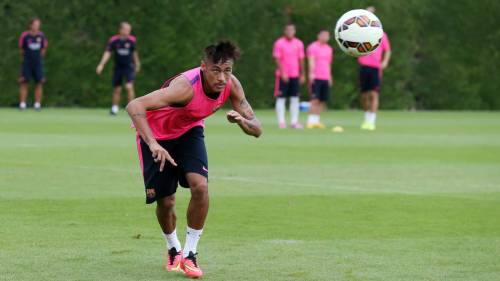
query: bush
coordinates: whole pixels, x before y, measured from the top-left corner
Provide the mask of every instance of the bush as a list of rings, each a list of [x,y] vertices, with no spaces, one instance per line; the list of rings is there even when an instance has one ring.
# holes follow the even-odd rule
[[[24,1],[4,0],[0,7],[0,35],[3,39],[0,43],[4,54],[0,58],[2,91],[0,105],[4,106],[17,104],[17,81],[20,65],[17,41],[29,18],[38,15],[42,20],[42,29],[50,40],[45,65],[47,79],[45,104],[56,106],[107,106],[110,101],[112,67],[109,63],[103,75],[99,78],[95,73],[95,68],[101,56],[108,38],[116,32],[119,21],[126,20],[132,23],[143,67],[136,80],[136,90],[141,95],[158,88],[165,80],[179,72],[198,65],[203,47],[220,38],[228,38],[238,43],[244,52],[242,60],[235,67],[236,74],[241,80],[254,107],[269,108],[273,103],[274,70],[275,64],[271,56],[272,45],[275,39],[280,36],[283,24],[290,19],[297,23],[298,36],[307,44],[315,40],[318,29],[333,26],[337,18],[346,10],[366,7],[371,2],[346,0],[330,1],[237,1],[215,0],[178,1],[126,0],[104,1],[42,1],[30,0]],[[393,58],[389,68],[385,71],[381,99],[383,108],[392,109],[422,108],[427,109],[500,109],[500,96],[495,92],[500,84],[498,77],[500,33],[495,21],[500,10],[500,2],[491,0],[473,1],[447,1],[416,0],[412,1],[379,1],[377,10],[393,47]],[[335,82],[332,101],[334,108],[350,108],[358,106],[358,67],[355,60],[343,54],[336,47],[333,71]],[[308,96],[303,88],[303,99]]]

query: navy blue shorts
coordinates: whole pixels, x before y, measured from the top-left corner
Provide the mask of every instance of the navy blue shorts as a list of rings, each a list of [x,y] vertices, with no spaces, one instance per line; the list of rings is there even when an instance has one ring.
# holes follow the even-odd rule
[[[134,67],[115,67],[114,70],[113,74],[112,83],[113,87],[121,86],[124,78],[127,83],[133,82],[135,77],[135,72]]]
[[[24,83],[25,82],[29,82],[32,80],[36,82],[37,83],[43,83],[45,80],[43,70],[43,63],[41,62],[23,62],[21,70],[21,73],[19,81]]]
[[[329,81],[327,80],[323,80],[315,79],[312,84],[311,87],[311,99],[317,99],[322,102],[324,102],[328,101],[330,93],[330,88]]]
[[[157,200],[171,195],[175,193],[179,184],[183,187],[189,188],[186,176],[187,173],[196,173],[208,178],[208,161],[206,149],[204,141],[204,129],[200,126],[196,126],[177,139],[165,140],[159,140],[158,143],[168,151],[178,166],[173,166],[167,161],[162,172],[159,171],[160,163],[155,163],[149,147],[139,136],[137,141],[138,151],[144,180],[146,196],[146,203],[150,204]]]
[[[300,87],[299,82],[299,78],[289,78],[289,82],[286,82],[281,79],[280,78],[279,86],[279,90],[277,96],[282,98],[285,97],[298,97],[299,95]]]
[[[361,66],[360,69],[360,84],[361,92],[374,91],[379,92],[380,88],[380,70],[377,68],[370,67],[366,66]]]

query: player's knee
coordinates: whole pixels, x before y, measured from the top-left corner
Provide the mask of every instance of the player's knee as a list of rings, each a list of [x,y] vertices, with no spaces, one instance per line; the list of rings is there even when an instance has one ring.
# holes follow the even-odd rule
[[[200,181],[197,181],[191,184],[190,189],[191,187],[191,194],[193,199],[196,200],[206,200],[204,199],[208,198],[208,185],[206,181]]]
[[[157,204],[159,208],[166,209],[170,209],[174,207],[175,205],[175,197],[176,196],[172,195],[157,200]]]
[[[127,83],[125,86],[126,90],[128,91],[132,91],[134,88],[132,83]]]

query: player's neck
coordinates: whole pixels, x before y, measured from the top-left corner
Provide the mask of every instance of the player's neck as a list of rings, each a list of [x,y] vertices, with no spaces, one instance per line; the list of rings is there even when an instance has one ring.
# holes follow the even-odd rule
[[[215,92],[210,89],[207,84],[202,70],[200,70],[200,73],[202,82],[202,86],[204,94],[208,97],[212,99],[216,99],[219,97],[220,93],[221,92]]]
[[[205,97],[206,96],[214,100],[219,98],[220,94],[220,92],[215,92],[210,89],[207,84],[205,80],[205,78],[203,74],[203,70],[200,70],[201,80],[201,85],[203,89],[203,93],[205,93]]]
[[[36,35],[40,32],[39,31],[31,30],[31,29],[27,32],[30,32],[28,33],[32,35]]]

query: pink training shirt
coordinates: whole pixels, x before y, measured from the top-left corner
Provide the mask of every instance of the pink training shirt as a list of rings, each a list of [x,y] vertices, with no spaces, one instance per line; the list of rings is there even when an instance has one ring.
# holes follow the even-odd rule
[[[178,138],[194,127],[199,126],[204,127],[204,119],[217,111],[226,101],[229,98],[231,90],[231,81],[229,81],[217,99],[213,99],[207,96],[203,89],[201,71],[199,67],[187,71],[180,74],[186,77],[190,82],[194,91],[193,99],[184,107],[174,107],[168,106],[157,110],[147,111],[147,120],[156,140],[165,140]],[[171,79],[166,82],[162,88],[168,87]]]
[[[361,65],[381,69],[382,57],[383,52],[392,50],[391,49],[391,48],[389,40],[387,34],[384,32],[381,42],[381,45],[374,51],[371,54],[364,56],[358,58],[358,63]]]
[[[289,78],[296,78],[300,76],[300,60],[305,57],[304,50],[304,45],[302,41],[296,38],[290,40],[285,37],[281,37],[274,43],[273,52],[273,57],[278,60],[280,64],[282,69]],[[282,76],[278,68],[275,75]]]
[[[314,79],[323,80],[331,80],[331,66],[333,59],[333,50],[330,45],[326,43],[324,44],[317,41],[310,44],[307,48],[307,55],[309,59],[314,61],[314,67],[313,71]]]

